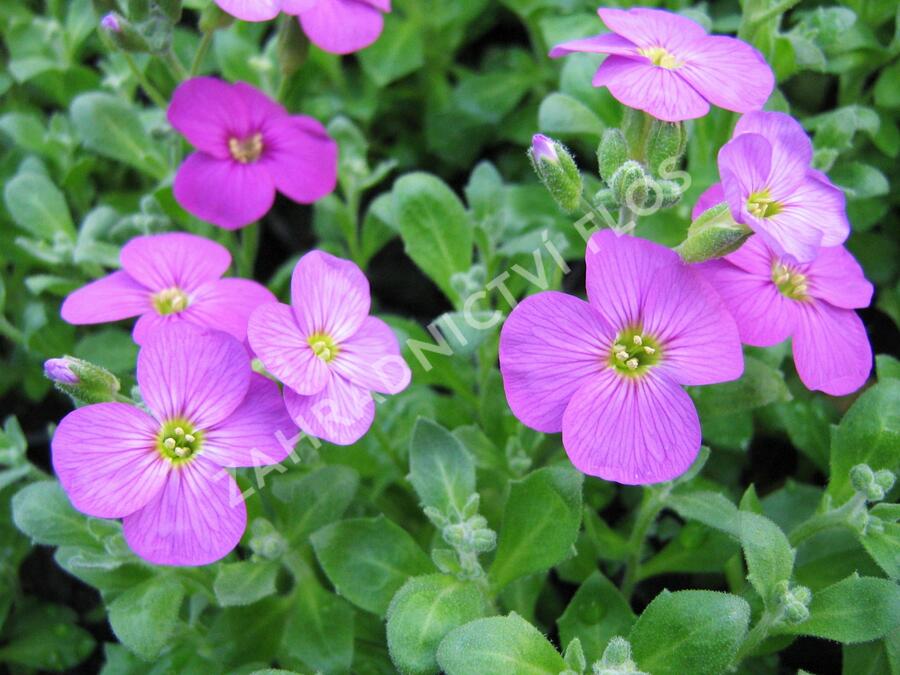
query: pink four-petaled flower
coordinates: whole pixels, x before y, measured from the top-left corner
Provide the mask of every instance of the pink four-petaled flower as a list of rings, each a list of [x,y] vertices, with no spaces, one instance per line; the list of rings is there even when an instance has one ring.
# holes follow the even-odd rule
[[[595,87],[607,86],[614,97],[626,106],[642,110],[659,119],[673,122],[701,117],[708,113],[710,103],[729,110],[743,112],[761,109],[774,88],[774,75],[762,55],[751,46],[735,38],[709,35],[701,25],[685,17],[667,11],[641,8],[626,10],[600,8],[597,13],[612,32],[559,44],[549,53],[552,58],[575,52],[609,54],[592,79]]]
[[[124,538],[135,553],[153,563],[165,565],[207,565],[225,556],[236,546],[246,527],[246,510],[239,486],[224,468],[268,465],[282,461],[292,450],[290,439],[297,431],[286,412],[276,383],[252,373],[245,348],[234,338],[222,332],[203,332],[188,325],[169,327],[155,334],[138,354],[137,381],[148,412],[130,404],[114,402],[94,404],[72,411],[59,424],[52,441],[53,468],[76,509],[99,518],[124,518]]]
[[[275,302],[275,296],[263,286],[255,281],[237,278],[221,278],[231,263],[231,257],[226,247],[201,237],[184,233],[167,233],[137,237],[129,241],[121,250],[120,258],[123,269],[93,282],[71,293],[64,301],[61,311],[62,318],[71,324],[92,324],[109,322],[140,316],[132,331],[135,342],[142,344],[161,327],[183,322],[227,332],[241,340],[245,339],[247,321],[250,314],[260,304]]]
[[[320,251],[313,251],[301,258],[293,271],[290,306],[278,303],[261,306],[251,316],[247,331],[250,345],[265,367],[283,382],[285,403],[292,418],[304,432],[336,444],[350,444],[362,437],[372,424],[374,413],[373,391],[395,395],[409,384],[411,372],[401,356],[396,336],[385,322],[369,315],[370,291],[367,279],[356,264]]]
[[[528,297],[513,310],[503,327],[500,339],[500,363],[507,399],[515,415],[527,426],[546,433],[562,431],[563,446],[574,465],[584,473],[627,484],[646,484],[669,480],[683,473],[695,459],[700,446],[700,425],[695,406],[680,385],[702,385],[738,379],[743,370],[743,358],[736,325],[713,287],[669,249],[654,243],[604,230],[590,240],[586,257],[588,302],[559,292],[547,291]]]
[[[800,379],[807,388],[837,396],[852,393],[864,384],[871,370],[872,352],[865,328],[854,309],[869,306],[874,287],[864,278],[862,268],[843,246],[821,248],[811,263],[801,264],[772,250],[761,237],[754,235],[737,251],[721,259],[699,265],[702,274],[712,282],[736,320],[742,341],[750,345],[764,347],[777,344],[791,337],[795,365]]]
[[[297,16],[301,26],[312,43],[326,51],[338,54],[347,54],[363,49],[376,41],[382,31],[384,22],[383,14],[391,11],[391,0],[216,0],[217,4],[226,12],[244,21],[266,21],[274,18],[281,12]]]
[[[338,147],[320,122],[311,117],[290,114],[279,104],[247,83],[229,84],[211,77],[196,77],[184,82],[175,90],[168,111],[169,122],[198,149],[179,168],[174,184],[174,194],[180,205],[196,217],[228,229],[243,227],[262,217],[272,208],[277,190],[296,202],[311,203],[332,192],[336,184]]]

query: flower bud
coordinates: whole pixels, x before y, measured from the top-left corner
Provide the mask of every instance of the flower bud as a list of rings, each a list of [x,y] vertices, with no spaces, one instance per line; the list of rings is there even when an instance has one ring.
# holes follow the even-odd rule
[[[263,518],[256,518],[251,525],[251,537],[249,543],[249,547],[253,553],[265,559],[274,560],[281,558],[288,548],[288,544],[285,538],[279,533],[271,522]]]
[[[473,535],[472,540],[472,546],[473,550],[480,553],[484,553],[493,550],[496,546],[497,536],[495,531],[485,528],[477,530]]]
[[[477,493],[472,493],[467,500],[464,506],[463,506],[461,514],[462,518],[470,518],[478,513],[480,502],[480,495]]]
[[[792,624],[797,624],[802,622],[809,618],[809,610],[804,604],[794,601],[790,601],[784,605],[784,617],[787,623]]]
[[[619,636],[614,636],[609,642],[600,661],[594,663],[592,668],[594,675],[648,675],[639,670],[632,659],[630,642]]]
[[[101,19],[100,26],[105,33],[115,46],[127,52],[146,52],[150,50],[150,46],[145,38],[131,22],[115,12],[110,12]]]
[[[648,166],[653,175],[660,176],[663,171],[668,172],[674,170],[680,161],[686,148],[687,137],[684,126],[681,122],[672,123],[653,119],[645,143],[645,154]]]
[[[752,232],[746,225],[735,222],[726,203],[721,203],[703,212],[690,226],[685,240],[675,249],[686,263],[695,263],[721,257],[738,249]]]
[[[628,150],[624,134],[618,129],[607,129],[604,133],[598,148],[597,153],[600,175],[607,184],[611,184],[612,177],[616,172],[628,159]]]
[[[893,488],[896,478],[895,474],[889,470],[883,469],[876,472],[874,476],[874,482],[883,489],[884,493],[886,494]]]
[[[576,637],[571,640],[565,650],[564,656],[564,660],[569,669],[573,672],[578,674],[583,673],[587,665],[583,649],[580,640]]]
[[[871,468],[866,464],[859,464],[852,467],[849,474],[851,483],[855,491],[862,493],[866,493],[875,480],[875,475]]]
[[[629,160],[620,166],[610,180],[610,186],[618,203],[633,209],[641,209],[646,205],[650,192],[650,186],[651,180],[640,163],[633,160]]]
[[[121,32],[121,27],[118,16],[115,12],[109,12],[100,20],[100,26],[105,30],[113,33],[117,33]]]
[[[582,177],[572,157],[563,145],[545,136],[539,134],[534,136],[532,145],[528,153],[535,171],[558,205],[567,212],[575,211],[579,206],[583,188]]]
[[[630,156],[639,158],[643,156],[647,128],[652,122],[655,119],[639,110],[629,108],[625,108],[621,128],[629,150]]]
[[[45,376],[53,382],[57,389],[70,396],[77,405],[107,402],[117,400],[120,387],[119,379],[106,369],[86,361],[69,356],[47,360],[44,365]]]

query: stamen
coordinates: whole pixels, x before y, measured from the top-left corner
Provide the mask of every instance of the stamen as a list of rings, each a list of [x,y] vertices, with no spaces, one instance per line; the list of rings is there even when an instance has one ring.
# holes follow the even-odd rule
[[[628,354],[625,350],[617,352],[616,353],[615,355],[617,359],[621,361],[625,361],[628,357]]]
[[[184,291],[177,287],[172,287],[158,292],[152,296],[152,302],[158,314],[163,315],[168,315],[178,313],[185,310],[188,306],[190,301],[189,297]]]
[[[656,350],[653,348],[649,346],[644,346],[643,349],[646,354],[651,355],[655,354]]]
[[[338,355],[340,348],[329,335],[322,333],[317,333],[310,336],[307,341],[310,347],[316,355],[326,363],[331,362]]]
[[[641,335],[637,334],[633,336],[633,344],[639,346],[641,346],[643,343]]]
[[[262,154],[264,148],[262,134],[256,133],[249,137],[241,139],[232,136],[228,141],[229,150],[233,158],[240,163],[247,164],[256,162]]]
[[[670,70],[679,68],[682,64],[675,56],[662,47],[658,46],[643,48],[639,49],[639,53],[647,58],[656,66]]]
[[[184,435],[184,430],[180,427],[176,427],[174,430],[175,435],[180,436]]]
[[[638,368],[639,362],[636,358],[633,358],[626,361],[626,365],[629,369],[634,370]]]
[[[186,434],[184,440],[188,443],[192,443],[196,440],[194,436],[190,434]]]
[[[629,328],[620,333],[612,344],[607,363],[621,374],[631,377],[641,376],[646,370],[659,362],[661,357],[659,344],[653,336],[644,334],[640,328]]]
[[[165,439],[163,444],[166,448],[170,450],[174,450],[176,446],[176,440],[170,437]]]
[[[616,352],[624,351],[626,348],[624,345],[617,343],[613,345],[613,350]]]

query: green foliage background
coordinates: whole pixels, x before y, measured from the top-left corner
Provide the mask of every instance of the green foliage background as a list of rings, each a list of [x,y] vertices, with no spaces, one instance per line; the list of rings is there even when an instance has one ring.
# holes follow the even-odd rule
[[[550,134],[574,148],[592,195],[600,186],[593,153],[604,129],[619,124],[623,110],[606,91],[589,86],[599,57],[576,55],[556,63],[545,56],[551,44],[601,31],[593,3],[582,0],[396,0],[380,41],[356,56],[341,59],[305,45],[293,21],[224,25],[206,40],[197,22],[208,1],[187,0],[181,21],[148,27],[157,54],[124,52],[97,31],[99,16],[90,0],[14,0],[1,3],[0,123],[1,393],[6,417],[0,450],[0,662],[13,672],[53,670],[117,673],[248,673],[277,667],[303,673],[562,673],[599,661],[614,635],[629,638],[634,668],[657,675],[704,673],[900,673],[900,513],[892,492],[878,505],[853,489],[848,472],[857,463],[896,472],[900,463],[900,364],[894,357],[900,320],[896,164],[900,148],[900,7],[888,0],[666,3],[718,32],[736,33],[765,52],[779,80],[769,107],[797,116],[814,138],[816,164],[846,191],[853,233],[847,243],[877,287],[874,307],[862,313],[879,358],[868,390],[841,401],[805,391],[792,368],[788,346],[747,351],[747,378],[693,392],[700,411],[708,460],[671,485],[631,489],[580,476],[567,463],[558,438],[528,431],[508,412],[496,363],[497,329],[453,337],[455,356],[429,355],[430,371],[408,352],[414,385],[379,406],[378,427],[350,448],[301,444],[286,472],[240,476],[245,485],[264,483],[247,502],[251,524],[239,552],[211,567],[189,570],[153,568],[129,553],[117,523],[86,518],[74,511],[48,470],[52,426],[70,407],[42,376],[42,360],[68,353],[104,365],[131,387],[136,352],[127,325],[75,330],[58,317],[64,295],[117,265],[119,247],[132,236],[178,228],[215,238],[233,250],[235,275],[254,276],[284,298],[291,268],[301,253],[314,245],[356,260],[372,278],[376,307],[402,337],[434,342],[425,326],[460,312],[465,295],[516,264],[531,272],[540,261],[551,285],[579,293],[584,243],[533,176],[524,153],[534,131]],[[261,224],[230,234],[191,218],[174,203],[170,181],[187,148],[166,124],[163,106],[181,74],[174,66],[262,87],[294,111],[319,117],[341,145],[340,190],[309,209],[282,200]],[[686,163],[694,184],[680,205],[642,220],[637,233],[672,246],[684,239],[692,202],[716,177],[715,154],[729,136],[736,115],[715,110],[691,124]],[[552,262],[532,256],[546,232],[575,269],[565,280]],[[517,297],[535,290],[520,274],[507,281]],[[600,669],[629,663],[613,645]],[[494,291],[477,310],[510,309]]]

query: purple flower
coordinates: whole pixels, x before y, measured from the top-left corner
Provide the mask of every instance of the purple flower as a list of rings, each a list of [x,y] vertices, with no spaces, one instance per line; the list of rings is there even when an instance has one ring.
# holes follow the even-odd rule
[[[559,44],[549,54],[555,58],[574,52],[609,54],[597,71],[593,80],[593,86],[607,86],[614,97],[627,106],[645,111],[656,118],[672,122],[701,117],[708,113],[710,103],[729,110],[743,112],[761,109],[774,88],[774,76],[762,55],[751,46],[735,38],[708,35],[699,23],[667,11],[639,8],[624,10],[601,8],[597,13],[612,32]]]
[[[862,268],[843,246],[821,248],[812,262],[801,264],[780,255],[767,245],[762,237],[752,236],[739,250],[722,259],[699,264],[699,269],[714,285],[734,317],[744,343],[761,347],[776,345],[791,336],[795,365],[800,378],[807,388],[837,396],[852,393],[864,384],[871,370],[872,352],[864,326],[854,310],[870,305],[873,287],[864,277]]]
[[[241,340],[245,339],[248,316],[258,305],[276,301],[275,296],[263,286],[254,281],[236,278],[220,278],[230,265],[231,256],[223,246],[201,237],[183,233],[167,233],[133,238],[121,249],[120,258],[123,270],[114,272],[71,293],[62,304],[61,317],[71,324],[96,324],[140,316],[132,331],[135,342],[142,344],[161,327],[183,322],[224,331]]]
[[[811,168],[813,149],[810,141],[800,125],[787,114],[774,112],[754,112],[743,116],[736,125],[732,140],[721,149],[718,156],[718,165],[722,183],[711,186],[700,198],[694,210],[694,217],[713,204],[728,201],[733,218],[759,233],[768,246],[781,254],[785,252],[801,262],[810,262],[816,255],[819,247],[838,246],[846,240],[850,228],[846,217],[844,194],[821,172]]]
[[[304,432],[336,444],[351,444],[364,435],[374,419],[374,404],[371,391],[392,394],[402,391],[409,384],[411,372],[401,356],[397,340],[387,323],[369,315],[370,295],[368,282],[360,269],[353,263],[320,251],[312,251],[300,259],[293,272],[291,289],[292,305],[270,304],[261,306],[251,315],[248,331],[250,345],[267,370],[283,381],[285,402],[290,415]]]
[[[542,160],[553,162],[558,162],[559,158],[553,140],[546,136],[541,134],[535,134],[532,140],[532,155],[536,163]]]
[[[118,16],[113,11],[103,16],[99,25],[104,29],[111,32],[116,33],[121,32],[121,25]]]
[[[737,327],[715,290],[671,250],[651,242],[603,230],[591,239],[586,257],[588,302],[559,292],[542,292],[527,298],[516,307],[506,321],[500,336],[500,363],[507,399],[516,417],[526,425],[544,433],[562,432],[562,442],[573,464],[584,473],[627,484],[647,484],[674,479],[690,466],[699,450],[701,435],[697,412],[688,394],[679,386],[708,384],[737,379],[744,367]]]
[[[299,203],[311,203],[332,192],[336,184],[338,147],[321,124],[311,117],[290,115],[284,108],[250,85],[243,83],[229,84],[215,78],[197,77],[183,83],[175,90],[168,112],[169,122],[199,150],[184,161],[175,178],[174,194],[181,206],[197,217],[228,229],[243,227],[264,216],[274,204],[276,190]]]
[[[77,384],[80,378],[71,370],[71,362],[66,358],[52,358],[45,361],[44,366],[44,373],[47,378],[52,381],[64,384]]]
[[[123,518],[125,540],[135,553],[152,563],[166,565],[207,565],[227,555],[238,543],[246,526],[246,509],[237,483],[223,467],[261,466],[280,462],[291,452],[291,443],[282,441],[297,432],[286,412],[276,383],[252,373],[245,348],[234,338],[222,332],[204,332],[183,324],[158,332],[139,352],[136,378],[148,412],[127,403],[99,403],[74,410],[62,420],[52,440],[53,467],[75,508],[89,515],[102,518]]]
[[[376,41],[382,31],[384,22],[382,14],[391,11],[391,0],[216,0],[217,4],[226,12],[244,21],[266,21],[274,18],[280,12],[298,16],[302,28],[311,41],[323,50],[338,54],[345,54],[361,50]]]

